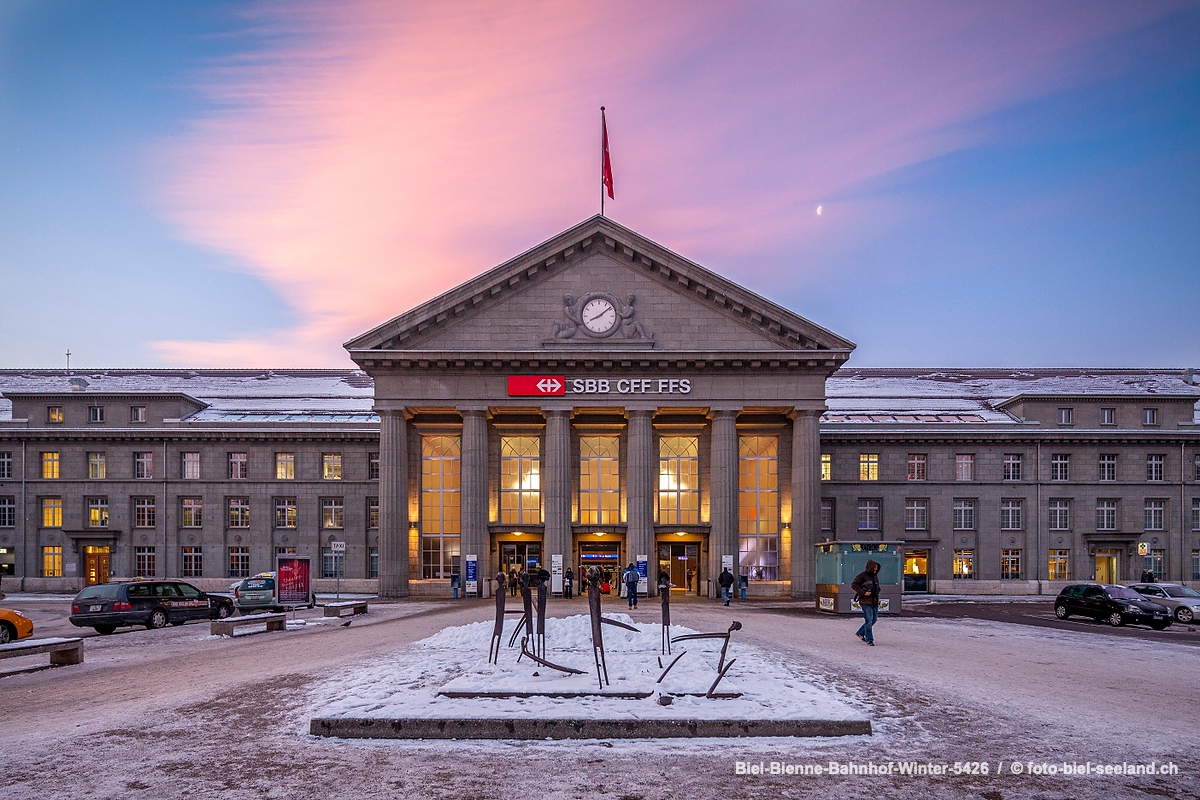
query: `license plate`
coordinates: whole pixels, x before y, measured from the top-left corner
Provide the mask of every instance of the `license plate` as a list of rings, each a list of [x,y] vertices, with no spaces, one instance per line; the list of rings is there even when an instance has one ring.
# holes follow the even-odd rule
[[[103,609],[103,605],[102,604],[98,605],[89,605],[89,612],[98,612]]]

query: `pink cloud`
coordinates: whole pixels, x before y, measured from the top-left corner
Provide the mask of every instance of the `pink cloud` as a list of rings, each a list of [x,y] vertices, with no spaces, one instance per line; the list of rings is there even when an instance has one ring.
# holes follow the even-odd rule
[[[1170,12],[1166,5],[1022,5],[688,4],[438,3],[338,2],[297,13],[292,5],[258,6],[249,24],[286,35],[281,46],[215,66],[199,78],[201,87],[224,109],[194,122],[187,134],[164,144],[157,173],[160,194],[183,238],[232,256],[246,270],[265,279],[298,313],[299,327],[241,341],[155,343],[164,362],[198,365],[345,365],[340,343],[596,212],[599,194],[598,105],[607,104],[618,190],[612,217],[720,271],[720,258],[759,252],[813,233],[815,205],[864,181],[970,144],[959,125],[1000,108],[1090,78],[1101,43]]]

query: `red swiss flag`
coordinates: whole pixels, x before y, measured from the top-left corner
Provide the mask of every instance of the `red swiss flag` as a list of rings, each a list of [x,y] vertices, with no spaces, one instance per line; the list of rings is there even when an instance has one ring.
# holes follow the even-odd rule
[[[561,396],[565,394],[565,376],[508,376],[508,396]]]

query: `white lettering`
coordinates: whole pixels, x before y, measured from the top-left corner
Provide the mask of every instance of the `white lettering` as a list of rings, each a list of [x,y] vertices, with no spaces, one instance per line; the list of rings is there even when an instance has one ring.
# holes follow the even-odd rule
[[[675,393],[678,391],[679,383],[678,379],[671,379],[668,383],[670,393]]]
[[[572,393],[584,393],[584,381],[580,379],[573,379],[571,383],[572,383]]]
[[[665,379],[660,379],[658,382],[658,393],[664,393],[668,392],[669,381]]]
[[[597,382],[599,383],[598,391],[601,393],[609,393],[609,380],[605,379],[601,379]]]
[[[680,392],[686,394],[691,392],[691,386],[690,379],[680,379]]]
[[[631,390],[630,385],[631,381],[627,379],[619,379],[616,384],[616,391],[619,393],[629,393]]]

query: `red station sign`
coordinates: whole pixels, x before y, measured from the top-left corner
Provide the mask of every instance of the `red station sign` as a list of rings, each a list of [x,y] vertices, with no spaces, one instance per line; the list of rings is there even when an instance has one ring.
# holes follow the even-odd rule
[[[560,396],[565,395],[566,381],[564,376],[508,376],[508,396]]]

